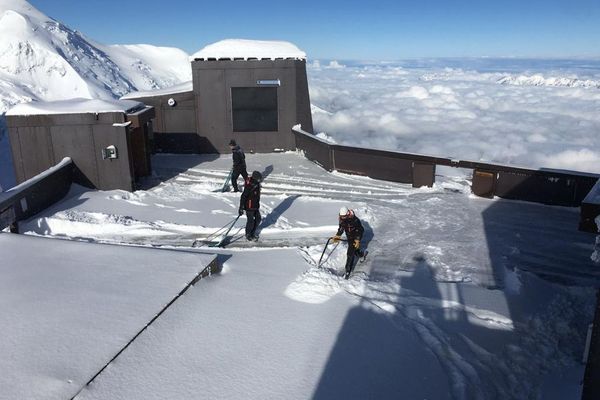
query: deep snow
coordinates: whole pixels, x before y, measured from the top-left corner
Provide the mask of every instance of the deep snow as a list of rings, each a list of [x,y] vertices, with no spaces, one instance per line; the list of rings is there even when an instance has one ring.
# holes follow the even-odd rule
[[[224,273],[201,282],[176,303],[81,394],[80,398],[195,398],[199,393],[222,398],[328,398],[339,395],[345,398],[431,398],[480,399],[531,398],[561,394],[562,398],[578,398],[583,368],[580,361],[595,299],[593,287],[599,284],[600,272],[590,258],[594,245],[594,237],[577,231],[577,209],[471,197],[467,180],[441,177],[433,188],[414,189],[408,186],[324,171],[296,153],[248,156],[248,165],[266,174],[263,192],[263,223],[260,242],[249,245],[242,239],[242,220],[233,231],[231,248],[219,251]],[[21,226],[25,232],[72,239],[127,243],[149,246],[190,246],[195,237],[209,234],[233,219],[239,203],[237,194],[212,192],[221,186],[231,162],[229,157],[161,155],[152,160],[158,175],[147,182],[148,189],[134,193],[86,191],[76,186],[67,199]],[[369,257],[348,281],[343,280],[344,244],[327,254],[322,267],[315,266],[327,237],[335,232],[339,204],[350,205],[365,224]]]
[[[0,399],[70,399],[156,315],[192,281],[215,257],[203,254],[135,248],[123,246],[94,245],[80,242],[51,240],[0,232],[0,303],[2,311],[0,315]]]

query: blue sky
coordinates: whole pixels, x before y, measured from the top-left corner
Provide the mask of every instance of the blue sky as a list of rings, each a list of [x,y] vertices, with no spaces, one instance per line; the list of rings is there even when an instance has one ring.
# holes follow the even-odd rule
[[[529,57],[600,57],[600,0],[483,0],[477,1],[455,0],[371,1],[306,0],[295,2],[254,1],[128,0],[30,0],[31,4],[46,14],[100,42],[107,44],[134,44],[143,43],[177,47],[192,53],[213,42],[227,38],[272,39],[292,41],[308,54],[309,59],[386,60],[421,57],[506,56]]]

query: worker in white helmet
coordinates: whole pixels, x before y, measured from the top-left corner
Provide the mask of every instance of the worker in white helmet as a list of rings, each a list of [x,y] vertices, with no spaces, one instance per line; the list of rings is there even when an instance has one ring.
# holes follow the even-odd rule
[[[356,216],[353,210],[349,209],[346,207],[341,207],[339,211],[339,227],[336,235],[332,238],[334,242],[340,241],[342,233],[345,232],[348,243],[347,256],[345,268],[346,272],[344,278],[348,279],[353,268],[355,255],[362,258],[366,257],[367,251],[363,252],[360,248],[360,242],[364,233],[364,229],[360,221]]]

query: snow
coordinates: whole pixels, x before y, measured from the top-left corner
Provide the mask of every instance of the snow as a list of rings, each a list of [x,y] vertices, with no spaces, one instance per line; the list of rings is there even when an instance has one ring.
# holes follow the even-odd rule
[[[100,113],[117,112],[128,113],[144,107],[142,103],[130,100],[104,100],[96,99],[90,100],[88,99],[78,98],[76,99],[48,102],[34,102],[18,104],[6,112],[7,116],[47,115],[54,114]]]
[[[230,59],[241,58],[245,60],[250,58],[265,59],[289,58],[296,59],[306,59],[306,53],[301,50],[295,45],[289,42],[283,41],[270,41],[258,40],[236,39],[226,39],[206,46],[202,49],[190,57],[190,61],[199,60],[205,60],[210,58],[219,59]]]
[[[101,245],[69,241],[51,240],[4,233],[0,233],[0,300],[3,310],[0,314],[0,372],[1,397],[7,399],[67,399],[72,397],[212,261],[214,256],[185,252]]]
[[[98,43],[99,48],[109,55],[111,60],[117,64],[120,70],[127,78],[135,89],[142,90],[159,90],[177,85],[192,79],[191,66],[188,53],[176,48],[154,46],[145,44],[133,45],[112,45],[106,46]]]
[[[595,262],[599,264],[600,264],[600,216],[595,219],[596,226],[599,227],[599,235],[597,235],[596,239],[596,243],[594,251],[591,256],[591,259]]]
[[[190,92],[193,90],[193,81],[188,81],[169,87],[161,89],[149,91],[142,91],[132,92],[126,95],[121,97],[121,99],[131,99],[144,97],[159,96],[177,94],[181,93]]]
[[[578,210],[471,196],[468,180],[439,176],[434,188],[422,188],[327,172],[293,152],[281,154],[247,154],[247,164],[266,175],[261,202],[262,223],[259,243],[243,241],[244,216],[233,229],[229,248],[218,250],[224,272],[199,282],[166,311],[77,397],[83,399],[108,399],[195,398],[199,393],[210,398],[440,398],[546,398],[560,385],[562,398],[579,398],[583,371],[580,364],[588,325],[592,317],[600,271],[591,259],[593,239],[577,230]],[[66,199],[20,226],[28,234],[88,241],[188,249],[196,237],[207,237],[236,218],[239,195],[212,191],[221,187],[231,165],[230,156],[159,155],[152,159],[156,175],[146,182],[147,190],[100,192],[74,187]],[[342,204],[353,208],[365,226],[364,244],[371,251],[349,280],[342,279],[346,244],[328,247],[321,267],[316,267],[325,242],[337,229],[337,211]]]
[[[577,78],[561,77],[547,77],[547,78],[540,74],[529,76],[525,75],[513,76],[507,76],[498,80],[498,83],[503,84],[525,86],[553,86],[595,88],[600,88],[600,81],[590,80],[581,80]]]

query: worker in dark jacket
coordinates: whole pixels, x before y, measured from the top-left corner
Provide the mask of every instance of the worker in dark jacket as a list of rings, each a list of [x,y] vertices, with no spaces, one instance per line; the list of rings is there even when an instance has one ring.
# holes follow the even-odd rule
[[[260,172],[254,170],[248,182],[245,186],[240,199],[239,216],[246,212],[247,220],[245,232],[247,240],[258,240],[258,236],[256,234],[256,230],[261,221],[261,216],[259,211],[260,205],[260,199],[262,176]]]
[[[346,207],[341,207],[339,213],[339,227],[337,232],[333,239],[334,243],[341,241],[341,235],[345,232],[348,243],[347,255],[345,268],[346,272],[345,277],[347,279],[352,271],[355,255],[356,255],[362,258],[366,257],[366,252],[363,252],[360,248],[360,242],[364,233],[364,229],[359,219],[355,216],[354,212]]]
[[[231,139],[229,143],[230,148],[232,151],[233,164],[232,171],[231,182],[235,193],[239,191],[237,183],[237,180],[241,173],[244,180],[244,183],[246,183],[248,179],[248,175],[246,167],[245,159],[245,155],[243,151],[240,146],[236,144],[235,140]]]

